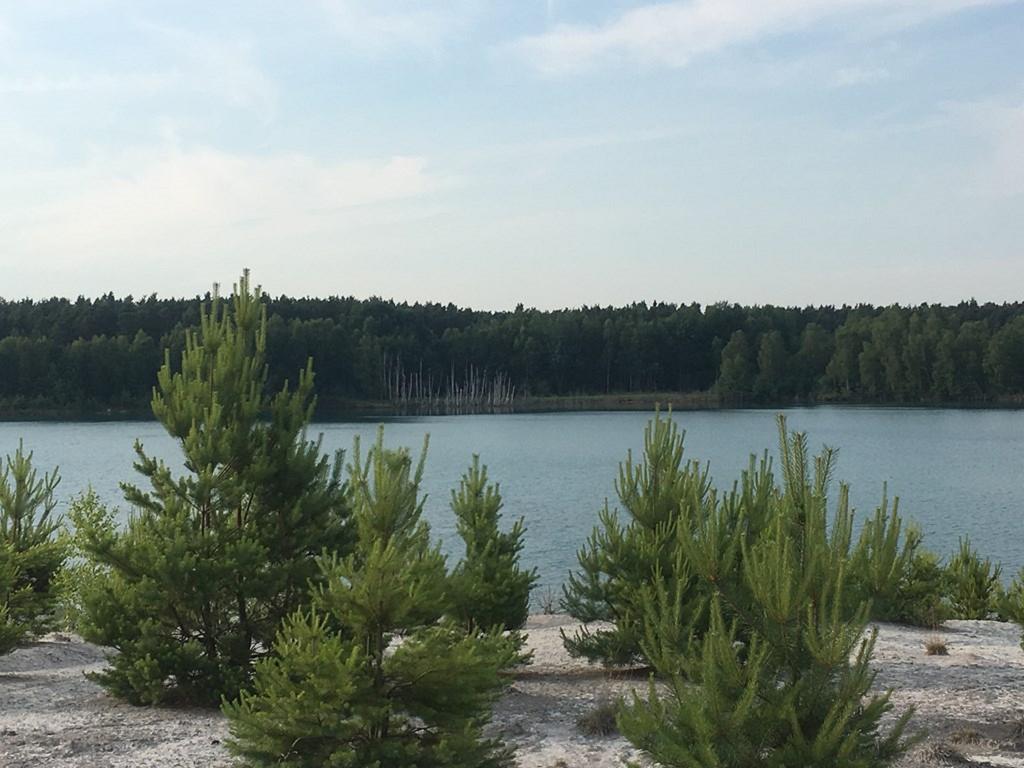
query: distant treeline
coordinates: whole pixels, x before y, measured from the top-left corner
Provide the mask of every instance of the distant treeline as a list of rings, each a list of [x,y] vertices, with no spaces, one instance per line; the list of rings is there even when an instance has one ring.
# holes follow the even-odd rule
[[[795,401],[842,401],[895,403],[1019,401],[1024,394],[1024,303],[936,305],[783,308],[773,306],[637,304],[619,308],[588,307],[555,311],[518,308],[509,312],[476,311],[443,304],[408,304],[378,299],[281,297],[268,301],[268,354],[272,384],[277,387],[303,367],[309,356],[315,360],[317,393],[328,410],[362,402],[506,405],[513,399],[648,392],[712,392],[726,403],[779,403]],[[97,299],[0,301],[0,410],[5,416],[53,413],[144,412],[165,348],[176,359],[184,343],[186,329],[198,322],[198,299],[118,298],[108,295]]]

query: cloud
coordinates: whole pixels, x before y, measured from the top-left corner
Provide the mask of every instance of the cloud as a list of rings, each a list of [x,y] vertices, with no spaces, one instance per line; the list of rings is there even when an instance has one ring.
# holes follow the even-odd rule
[[[886,68],[882,67],[853,66],[840,69],[834,75],[831,81],[832,88],[842,88],[863,85],[888,79],[890,74]]]
[[[0,94],[46,94],[137,91],[146,92],[166,88],[181,81],[179,74],[168,72],[166,73],[121,73],[117,74],[99,73],[87,75],[75,74],[66,76],[38,75],[6,77],[0,79]]]
[[[445,2],[401,1],[380,4],[386,7],[378,11],[372,4],[356,0],[320,0],[336,32],[348,49],[363,55],[378,56],[396,51],[438,55],[448,43],[463,36],[468,30],[477,11],[477,3],[469,0],[449,0]]]
[[[186,89],[213,94],[234,107],[246,108],[260,113],[264,119],[270,119],[276,111],[278,93],[276,84],[257,63],[257,48],[255,44],[242,38],[227,39],[195,33],[181,28],[143,22],[139,28],[151,35],[154,41],[167,47],[178,61],[172,77]]]
[[[948,103],[944,109],[962,130],[977,137],[981,141],[982,154],[970,168],[965,188],[970,192],[988,197],[1007,198],[1024,195],[1024,99],[1011,99]]]
[[[611,61],[624,61],[643,66],[684,67],[696,57],[770,36],[783,34],[805,28],[813,24],[855,15],[865,15],[876,25],[907,25],[972,7],[1004,3],[1008,0],[685,0],[636,7],[603,24],[592,25],[559,24],[549,31],[520,39],[512,44],[512,49],[541,72],[554,75],[575,73]]]
[[[31,206],[15,206],[13,201],[4,201],[8,219],[0,230],[0,252],[19,262],[46,263],[56,269],[94,259],[131,265],[154,257],[206,259],[226,253],[259,252],[272,243],[300,242],[312,232],[328,231],[369,207],[423,196],[441,184],[422,158],[397,156],[385,160],[324,164],[306,155],[295,154],[260,157],[205,149],[193,151],[165,150],[97,158],[87,167],[36,178],[36,186],[57,190],[56,196]],[[22,180],[21,189],[31,188],[31,181]]]

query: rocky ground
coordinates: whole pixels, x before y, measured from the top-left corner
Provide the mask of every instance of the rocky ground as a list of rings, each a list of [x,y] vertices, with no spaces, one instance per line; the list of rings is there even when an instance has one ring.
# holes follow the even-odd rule
[[[217,712],[133,707],[112,699],[82,674],[103,668],[103,650],[72,638],[54,636],[0,658],[0,765],[5,768],[182,767],[213,768],[232,764],[222,744],[227,734],[224,719]],[[879,687],[893,688],[896,707],[916,706],[915,728],[927,729],[929,738],[902,761],[901,768],[959,765],[1024,766],[1024,659],[1017,626],[992,622],[951,622],[938,632],[881,624],[876,654]],[[516,747],[520,768],[617,768],[640,757],[622,737],[587,735],[577,722],[604,703],[647,685],[642,676],[607,672],[570,659],[563,650],[559,630],[574,628],[570,618],[556,615],[532,616],[527,627],[534,663],[521,672],[496,710],[495,729]],[[948,650],[946,657],[925,655],[926,641],[942,639]]]

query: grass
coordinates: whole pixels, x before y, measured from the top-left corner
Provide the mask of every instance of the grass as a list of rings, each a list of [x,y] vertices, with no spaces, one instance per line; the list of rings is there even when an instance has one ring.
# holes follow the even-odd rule
[[[618,706],[614,701],[604,699],[595,703],[593,707],[580,716],[577,720],[576,724],[579,731],[587,736],[605,737],[617,734],[618,730],[616,718]]]
[[[925,646],[926,655],[933,656],[945,656],[949,654],[947,644],[943,638],[937,636],[926,639]]]

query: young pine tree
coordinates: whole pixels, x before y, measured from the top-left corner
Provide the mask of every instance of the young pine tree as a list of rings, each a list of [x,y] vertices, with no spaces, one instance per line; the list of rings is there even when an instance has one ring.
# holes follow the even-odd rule
[[[949,561],[946,576],[952,615],[957,619],[974,620],[987,619],[990,613],[997,609],[1002,599],[1001,566],[993,563],[987,558],[983,560],[971,544],[968,538],[960,539],[958,551]]]
[[[431,544],[428,526],[420,519],[423,501],[419,489],[425,451],[415,466],[407,450],[385,450],[381,431],[364,464],[356,442],[348,487],[358,536],[354,551],[344,558],[322,558],[323,582],[314,592],[312,609],[294,614],[276,640],[274,654],[257,665],[253,689],[225,708],[232,734],[230,749],[250,766],[313,768],[329,765],[350,768],[498,768],[510,764],[510,755],[500,744],[481,735],[494,700],[504,685],[499,672],[516,656],[516,643],[497,631],[467,633],[463,627],[441,620],[450,608],[445,592],[449,582],[443,555]]]
[[[487,470],[475,455],[471,465],[462,477],[457,491],[452,490],[451,507],[457,519],[457,529],[466,546],[465,556],[452,573],[451,582],[454,617],[470,631],[494,629],[517,630],[523,626],[528,615],[530,592],[537,579],[536,570],[525,571],[518,567],[525,529],[522,519],[516,521],[508,532],[499,530],[502,502],[499,486],[488,482]]]
[[[39,477],[32,463],[32,457],[20,443],[18,449],[0,465],[0,653],[9,651],[28,637],[42,634],[54,628],[57,621],[58,592],[57,583],[67,555],[66,540],[57,534],[61,521],[52,515],[57,503],[54,494],[59,478],[57,471]]]
[[[631,453],[620,467],[615,489],[629,520],[625,523],[606,505],[600,516],[600,523],[578,554],[580,571],[570,575],[562,604],[580,622],[609,621],[612,627],[599,630],[581,629],[563,640],[571,655],[608,664],[627,664],[645,661],[642,646],[644,609],[640,597],[652,584],[663,586],[675,609],[696,622],[709,595],[692,570],[691,565],[679,550],[678,540],[689,536],[694,527],[703,524],[718,503],[706,467],[683,460],[683,435],[669,414],[667,418],[658,413],[645,429],[643,460],[635,464]],[[753,459],[740,487],[727,497],[725,506],[734,513],[742,506],[746,511],[746,525],[755,530],[762,522],[772,487],[765,460],[758,467]]]
[[[177,476],[170,465],[150,457],[138,443],[136,468],[149,484],[148,490],[124,483],[125,497],[135,509],[122,530],[112,524],[110,515],[82,514],[74,516],[79,548],[104,577],[89,580],[82,590],[83,634],[90,641],[118,649],[107,670],[96,676],[106,688],[134,703],[181,701],[214,706],[249,684],[255,660],[267,654],[284,619],[309,602],[309,581],[321,578],[315,557],[323,551],[347,553],[351,539],[339,454],[332,462],[322,455],[320,442],[305,439],[313,405],[311,362],[299,375],[297,386],[270,396],[266,391],[266,315],[259,288],[252,290],[245,272],[228,305],[215,294],[209,306],[202,308],[199,331],[189,332],[179,368],[173,368],[168,351],[152,400],[153,412],[181,449],[185,473]]]
[[[644,592],[644,652],[667,683],[665,693],[652,683],[647,698],[637,696],[620,711],[619,724],[625,736],[665,768],[752,768],[759,765],[792,768],[865,768],[888,765],[907,748],[903,733],[910,712],[897,719],[887,734],[880,733],[881,720],[892,708],[888,693],[871,694],[874,675],[869,666],[875,639],[874,632],[865,637],[869,604],[851,600],[848,569],[851,558],[852,517],[846,488],[841,486],[836,511],[830,521],[827,490],[834,456],[828,451],[815,458],[811,469],[804,435],[788,435],[780,419],[780,440],[784,485],[771,495],[769,524],[752,535],[744,524],[744,512],[735,515],[720,507],[679,541],[686,557],[711,594],[707,631],[679,643],[679,616],[663,592],[651,587]]]

